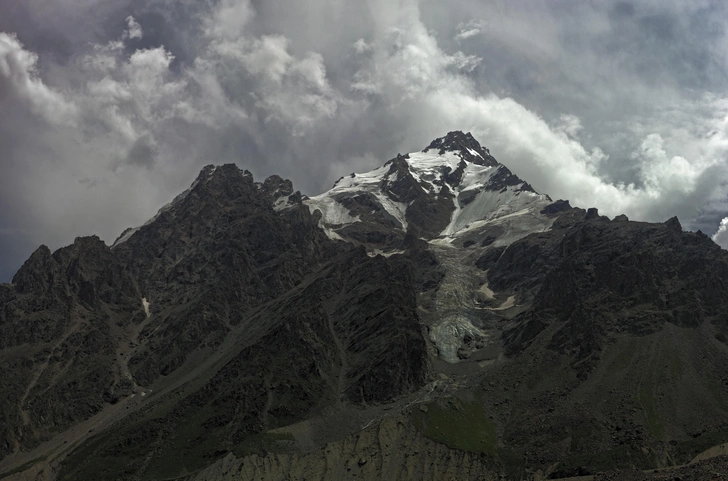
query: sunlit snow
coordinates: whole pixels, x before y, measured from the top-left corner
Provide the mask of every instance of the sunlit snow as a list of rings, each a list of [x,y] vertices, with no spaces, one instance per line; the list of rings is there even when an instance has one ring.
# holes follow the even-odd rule
[[[403,230],[407,230],[406,212],[407,204],[393,200],[381,189],[382,181],[386,179],[390,183],[397,179],[396,172],[388,177],[390,166],[386,165],[367,173],[355,174],[340,179],[331,190],[320,195],[312,197],[305,201],[312,213],[320,211],[322,215],[320,223],[322,227],[334,228],[360,221],[358,216],[354,217],[349,214],[349,210],[340,203],[336,198],[365,193],[373,195],[384,210],[398,222]]]

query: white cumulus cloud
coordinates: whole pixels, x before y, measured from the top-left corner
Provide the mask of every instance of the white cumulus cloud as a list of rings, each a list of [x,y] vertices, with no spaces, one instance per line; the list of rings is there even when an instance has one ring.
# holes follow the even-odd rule
[[[716,233],[712,236],[712,240],[717,244],[724,248],[724,249],[728,249],[728,217],[721,219],[719,227]]]
[[[633,20],[617,23],[607,6],[578,4],[565,11],[550,1],[537,5],[540,21],[526,12],[464,1],[445,5],[431,2],[371,0],[346,8],[336,0],[304,0],[294,3],[221,0],[212,3],[183,0],[173,12],[165,1],[139,7],[156,9],[157,17],[130,8],[118,19],[119,6],[109,0],[95,0],[93,11],[79,3],[68,7],[73,20],[98,12],[109,13],[95,23],[119,29],[95,39],[89,32],[70,32],[82,38],[62,62],[22,44],[17,35],[0,32],[0,158],[4,159],[0,199],[14,215],[0,227],[0,233],[24,233],[24,242],[57,247],[82,234],[97,233],[110,242],[127,226],[140,224],[187,185],[204,163],[236,162],[260,176],[277,173],[287,176],[306,194],[317,194],[342,175],[374,168],[398,153],[419,149],[450,130],[468,130],[502,162],[538,190],[584,208],[594,206],[610,216],[625,213],[634,220],[663,221],[676,214],[688,228],[708,211],[713,230],[728,213],[728,99],[699,88],[689,91],[667,82],[700,82],[690,77],[693,55],[678,57],[668,41],[660,50],[643,52],[637,63],[621,42],[646,48],[639,40],[645,29],[630,30]],[[159,17],[174,26],[173,34],[157,39],[165,29],[148,23]],[[726,247],[725,219],[713,239]],[[677,9],[682,14],[694,15],[697,9]]]
[[[135,20],[133,16],[128,16],[126,19],[128,29],[123,33],[123,38],[135,39],[139,39],[143,38],[143,31],[141,25]]]

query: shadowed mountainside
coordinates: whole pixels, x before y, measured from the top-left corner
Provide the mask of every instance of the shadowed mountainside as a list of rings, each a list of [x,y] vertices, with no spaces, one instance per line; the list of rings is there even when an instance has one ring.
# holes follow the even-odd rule
[[[310,198],[295,192],[291,183],[274,175],[261,183],[234,165],[205,167],[193,184],[144,225],[124,232],[111,248],[91,236],[53,253],[41,246],[8,284],[0,285],[0,475],[13,479],[192,479],[211,481],[242,479],[443,479],[536,479],[565,477],[618,469],[646,469],[687,463],[704,450],[728,441],[728,254],[701,233],[683,232],[677,218],[657,224],[607,218],[543,196],[500,163],[470,135],[452,131],[421,152],[398,156],[372,172],[341,178],[329,192]]]

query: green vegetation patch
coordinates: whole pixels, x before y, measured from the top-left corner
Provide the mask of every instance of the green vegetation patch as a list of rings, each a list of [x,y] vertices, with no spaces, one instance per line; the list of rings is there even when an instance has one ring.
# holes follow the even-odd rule
[[[191,416],[177,420],[174,429],[171,434],[160,447],[156,455],[149,462],[142,478],[151,480],[168,479],[194,472],[210,464],[217,458],[225,454],[224,452],[217,452],[224,443],[219,430],[204,428],[203,423],[212,415],[212,407],[205,406]]]
[[[295,442],[293,436],[287,433],[259,433],[248,436],[241,443],[230,447],[231,432],[225,426],[213,427],[205,425],[215,415],[214,407],[206,406],[193,415],[177,422],[173,434],[160,448],[157,455],[151,459],[142,477],[147,480],[172,479],[199,471],[231,451],[239,457],[251,454],[279,453],[291,451]]]
[[[684,369],[681,354],[679,350],[675,348],[672,352],[668,360],[670,373],[673,381],[676,382],[682,377]]]
[[[254,454],[264,455],[267,453],[281,453],[290,452],[295,444],[295,440],[292,434],[286,433],[273,433],[267,432],[254,435],[246,439],[241,443],[233,447],[232,451],[236,457],[242,457]]]
[[[482,394],[477,393],[466,399],[462,398],[453,398],[434,402],[423,406],[426,412],[419,407],[414,408],[411,416],[413,423],[418,430],[431,440],[444,444],[448,447],[477,454],[496,469],[501,469],[509,479],[520,479],[524,473],[524,464],[520,455],[515,451],[509,448],[498,446],[496,428],[484,406]]]
[[[428,404],[425,412],[419,409],[414,409],[412,417],[415,425],[424,435],[433,440],[453,448],[475,453],[485,453],[495,457],[497,453],[497,438],[495,426],[489,418],[478,397],[470,401],[455,398]]]

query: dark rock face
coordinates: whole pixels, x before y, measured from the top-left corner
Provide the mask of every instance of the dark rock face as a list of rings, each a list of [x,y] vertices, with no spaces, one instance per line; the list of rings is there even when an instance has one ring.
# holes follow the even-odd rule
[[[572,208],[568,201],[560,199],[553,203],[545,207],[541,212],[542,214],[551,215],[557,214],[563,212]]]
[[[489,150],[481,146],[470,133],[464,133],[460,131],[449,132],[446,136],[434,140],[424,151],[435,150],[442,154],[446,152],[455,152],[464,160],[480,165],[489,166],[495,166],[499,165],[497,161],[490,154]]]
[[[391,160],[389,170],[390,178],[396,175],[396,180],[387,182],[387,186],[390,193],[393,194],[395,200],[407,203],[413,202],[418,200],[422,200],[423,196],[422,189],[409,171],[408,165],[406,161],[408,156],[398,155],[396,158]]]
[[[598,210],[599,209],[593,208],[588,208],[585,216],[585,220],[589,220],[598,218],[599,217]]]
[[[284,195],[292,195],[290,182],[271,176],[262,186],[255,183],[251,175],[231,164],[222,166],[211,172],[203,170],[194,187],[184,199],[165,212],[153,223],[142,228],[129,239],[114,249],[114,253],[127,264],[127,268],[140,282],[140,290],[149,301],[154,317],[141,333],[145,346],[131,359],[130,370],[141,385],[150,385],[161,375],[178,369],[191,351],[206,343],[218,344],[229,330],[229,326],[238,324],[247,311],[277,297],[297,284],[328,255],[336,252],[336,246],[323,235],[305,206],[299,203],[279,214],[272,210],[273,201]]]
[[[492,177],[486,187],[487,190],[497,191],[501,191],[510,186],[520,186],[518,190],[523,191],[535,192],[531,186],[512,173],[507,167],[501,165],[497,167],[496,174]]]
[[[671,230],[675,232],[682,232],[682,227],[677,217],[673,217],[666,221],[665,224]]]
[[[631,222],[606,223],[593,216],[589,219],[517,242],[508,249],[492,269],[503,273],[497,277],[499,284],[527,289],[532,285],[540,286],[532,311],[524,315],[522,326],[505,334],[513,350],[523,349],[528,341],[555,322],[562,327],[554,333],[550,347],[562,353],[577,348],[579,352],[576,359],[580,360],[598,353],[611,331],[641,336],[661,330],[666,323],[693,329],[709,321],[722,331],[728,320],[723,307],[728,300],[728,255],[710,240],[692,233],[683,233],[676,218],[663,225]],[[615,316],[606,313],[621,313]]]
[[[503,345],[512,362],[493,373],[484,389],[492,391],[493,403],[507,402],[502,440],[522,454],[525,464],[546,466],[559,461],[554,477],[588,469],[591,473],[633,466],[645,468],[660,466],[659,453],[668,452],[682,463],[715,444],[707,439],[725,439],[727,416],[724,405],[728,392],[723,381],[728,364],[725,347],[726,303],[728,299],[728,253],[700,234],[683,232],[674,225],[622,221],[609,223],[597,215],[586,221],[583,210],[564,211],[550,231],[531,235],[512,244],[499,257],[483,255],[477,263],[487,270],[492,290],[518,291],[520,302],[530,307],[514,317],[502,333]],[[697,399],[691,392],[714,393]]]
[[[98,237],[79,238],[71,245],[51,254],[47,247],[41,246],[18,271],[11,286],[4,286],[0,314],[0,350],[3,367],[0,379],[5,395],[0,402],[4,429],[0,432],[0,455],[6,455],[18,448],[32,447],[59,431],[100,411],[104,405],[116,396],[130,393],[130,386],[122,376],[116,364],[114,329],[127,327],[142,308],[134,279],[125,271],[121,262]]]
[[[684,232],[676,217],[659,224],[632,222],[625,216],[607,218],[537,194],[467,134],[453,131],[424,149],[459,155],[440,166],[427,155],[425,173],[437,181],[417,182],[404,155],[392,159],[376,175],[377,190],[342,189],[333,199],[343,207],[335,236],[320,227],[322,212],[311,207],[290,181],[274,175],[260,183],[234,165],[204,167],[193,185],[144,226],[127,231],[110,249],[96,237],[81,238],[54,253],[42,245],[0,292],[0,459],[32,448],[92,416],[121,407],[113,425],[75,438],[59,472],[60,479],[185,479],[232,456],[254,473],[296,472],[301,453],[318,449],[328,465],[343,442],[352,459],[345,465],[362,474],[376,464],[352,437],[368,426],[379,427],[379,450],[397,449],[423,466],[430,452],[397,443],[406,438],[420,446],[439,445],[443,466],[455,455],[458,473],[492,471],[494,478],[522,479],[538,470],[552,476],[600,472],[619,467],[653,468],[668,459],[686,463],[703,449],[728,440],[728,255],[703,234]],[[463,237],[440,235],[458,211],[474,203],[478,192],[503,193],[516,205],[501,219],[468,217]],[[493,168],[487,184],[463,190],[469,162]],[[288,467],[271,466],[264,454],[285,451]],[[452,363],[437,355],[457,335]],[[386,479],[384,468],[370,479]]]
[[[19,293],[34,293],[40,295],[45,294],[51,287],[53,283],[52,275],[55,270],[51,253],[47,246],[41,245],[23,265],[13,278],[13,283]]]
[[[284,179],[277,175],[272,175],[265,180],[262,185],[263,190],[274,198],[285,196],[289,196],[294,193],[292,181]]]
[[[329,262],[297,288],[262,309],[228,335],[240,338],[230,359],[207,382],[185,394],[172,396],[163,403],[171,405],[147,434],[149,440],[164,436],[169,439],[148,466],[140,469],[135,457],[136,445],[119,444],[118,439],[131,439],[137,431],[133,421],[119,427],[93,444],[84,456],[96,459],[132,459],[120,472],[154,472],[167,456],[189,458],[200,455],[198,445],[206,446],[199,462],[203,468],[207,459],[215,459],[215,452],[226,453],[253,436],[315,416],[343,405],[370,405],[388,402],[421,386],[427,378],[427,354],[416,311],[411,267],[406,259],[371,258],[361,249],[355,249]],[[123,479],[117,471],[108,471],[105,466],[72,461],[67,474],[76,479]],[[200,437],[191,445],[182,433],[191,432]]]
[[[420,387],[428,377],[426,348],[415,309],[415,280],[410,260],[371,258],[364,251],[328,239],[289,182],[274,175],[261,184],[235,166],[205,167],[190,190],[112,250],[97,238],[82,238],[53,254],[43,245],[16,274],[13,285],[0,288],[0,349],[29,346],[27,356],[3,358],[3,430],[0,434],[0,455],[32,447],[49,436],[50,429],[59,430],[94,415],[107,405],[153,386],[164,385],[166,376],[179,376],[191,356],[219,350],[232,357],[200,391],[191,392],[165,415],[164,430],[176,425],[176,419],[208,408],[218,413],[203,423],[213,432],[216,426],[236,425],[230,442],[239,443],[247,436],[301,420],[327,406],[375,404],[388,401]],[[273,207],[279,198],[286,198],[286,208],[276,212]],[[229,336],[242,336],[240,344],[229,345]],[[145,313],[142,298],[149,302],[149,317]]]
[[[442,231],[448,224],[453,207],[453,196],[447,183],[441,185],[440,195],[434,196],[424,191],[410,171],[405,156],[399,155],[386,164],[390,166],[387,176],[380,187],[383,194],[394,202],[408,205],[406,213],[407,230],[418,232],[420,236],[434,237]],[[359,217],[361,222],[348,225],[337,232],[345,238],[370,246],[400,247],[404,239],[404,233],[400,222],[389,214],[382,206],[376,196],[370,193],[359,193],[355,194],[342,194],[334,197],[349,210],[350,215]],[[450,173],[452,180],[457,177],[458,173]]]

